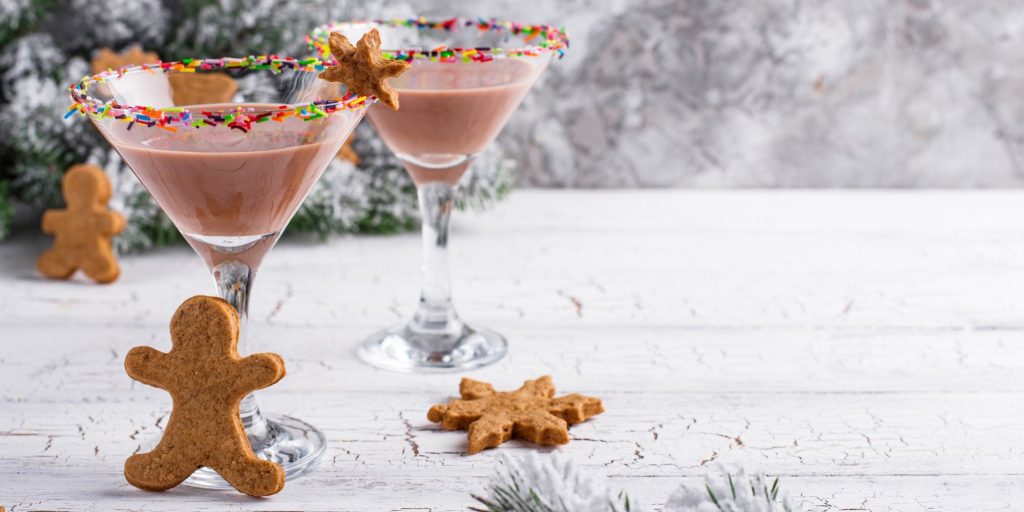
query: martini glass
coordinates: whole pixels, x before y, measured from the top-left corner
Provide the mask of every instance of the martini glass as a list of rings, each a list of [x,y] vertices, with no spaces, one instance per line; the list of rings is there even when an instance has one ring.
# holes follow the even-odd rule
[[[324,58],[331,56],[326,42],[331,32],[338,32],[353,41],[372,28],[380,30],[384,58],[406,60],[412,64],[403,75],[389,82],[399,95],[399,110],[375,107],[367,113],[378,132],[409,173],[417,187],[422,223],[423,260],[420,301],[412,318],[406,323],[374,333],[357,348],[359,357],[375,367],[408,372],[438,372],[466,370],[491,364],[505,355],[508,343],[500,333],[462,322],[452,304],[447,253],[448,229],[459,181],[480,152],[495,138],[554,55],[561,55],[568,43],[563,31],[547,26],[534,26],[491,20],[453,18],[437,22],[423,19],[333,23],[318,28],[308,36],[308,43]]]
[[[371,99],[345,94],[341,85],[320,80],[316,74],[324,68],[320,60],[265,57],[200,59],[129,66],[83,79],[71,87],[72,104],[68,117],[76,111],[87,116],[117,151],[211,271],[220,296],[233,305],[240,315],[239,353],[249,354],[246,323],[250,291],[258,268],[310,190],[365,113]],[[325,435],[306,422],[289,416],[264,414],[251,394],[241,402],[240,415],[254,453],[281,465],[289,480],[313,468],[326,451]],[[196,96],[194,88],[228,77],[246,85],[227,103],[180,105],[174,99]],[[185,483],[204,488],[230,488],[213,470],[202,468]]]

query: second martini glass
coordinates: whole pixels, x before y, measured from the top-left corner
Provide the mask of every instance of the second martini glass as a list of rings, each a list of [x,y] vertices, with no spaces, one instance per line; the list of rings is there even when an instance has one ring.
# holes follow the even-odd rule
[[[547,26],[535,26],[491,20],[453,18],[437,22],[423,19],[334,23],[317,28],[308,38],[310,45],[325,57],[329,57],[328,34],[338,32],[353,40],[374,27],[380,31],[384,57],[411,62],[410,69],[390,83],[400,93],[398,111],[380,107],[370,109],[369,117],[382,138],[402,163],[417,186],[422,222],[423,264],[421,294],[417,308],[410,322],[372,334],[358,349],[359,357],[375,366],[398,371],[459,371],[491,364],[505,355],[508,344],[502,335],[488,329],[468,326],[459,318],[452,304],[447,254],[448,228],[458,183],[478,154],[493,140],[555,54],[561,54],[568,43],[563,31]]]
[[[341,86],[316,78],[324,68],[320,60],[265,57],[198,59],[131,66],[89,77],[70,87],[73,104],[68,116],[77,111],[86,114],[129,166],[212,272],[219,294],[236,308],[240,317],[239,353],[248,354],[246,322],[250,292],[256,271],[312,187],[363,116],[369,100],[344,94]],[[280,464],[289,480],[312,468],[326,451],[324,434],[306,422],[288,416],[263,414],[251,394],[241,403],[240,414],[253,450],[260,457]],[[258,84],[250,93],[237,93],[233,102],[182,106],[175,98],[188,96],[189,80],[213,73]],[[228,484],[209,468],[195,472],[186,483],[206,488],[229,488]]]

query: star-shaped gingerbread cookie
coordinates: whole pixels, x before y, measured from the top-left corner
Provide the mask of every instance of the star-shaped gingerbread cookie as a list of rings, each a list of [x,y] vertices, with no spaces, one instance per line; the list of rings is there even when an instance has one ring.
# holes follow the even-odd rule
[[[387,82],[388,78],[399,76],[407,70],[410,65],[408,62],[384,59],[381,54],[381,44],[379,31],[375,28],[362,36],[354,47],[345,36],[332,31],[328,40],[331,53],[338,63],[320,73],[319,77],[325,80],[345,84],[349,92],[359,95],[375,96],[382,102],[396,111],[399,107],[398,95]]]
[[[500,444],[512,438],[522,439],[539,445],[554,445],[569,443],[568,426],[579,423],[604,411],[601,399],[575,394],[555,398],[555,388],[549,375],[533,380],[527,380],[518,390],[510,392],[497,392],[490,384],[463,377],[460,386],[461,399],[453,399],[447,404],[434,405],[428,412],[428,419],[433,422],[439,422],[445,430],[468,430],[468,452],[472,454]]]

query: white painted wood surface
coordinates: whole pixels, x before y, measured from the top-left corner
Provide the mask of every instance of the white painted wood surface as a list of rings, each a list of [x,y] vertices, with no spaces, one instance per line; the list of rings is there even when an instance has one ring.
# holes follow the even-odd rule
[[[697,482],[711,461],[741,462],[782,478],[784,487],[815,510],[926,511],[1020,510],[1024,500],[1024,192],[687,192],[683,191],[571,192],[523,190],[491,213],[458,215],[451,243],[455,296],[464,318],[501,330],[512,341],[509,358],[472,375],[506,389],[539,374],[552,373],[560,390],[603,397],[608,412],[571,430],[573,443],[557,449],[657,510],[680,481]],[[476,456],[461,455],[465,434],[441,432],[424,418],[429,405],[455,394],[459,375],[407,376],[373,370],[351,355],[362,335],[408,316],[417,297],[419,253],[416,235],[346,238],[320,244],[287,238],[269,257],[254,287],[253,346],[283,354],[290,374],[260,396],[264,409],[296,415],[319,425],[331,440],[328,455],[319,469],[270,499],[254,500],[237,494],[181,488],[160,495],[137,491],[120,474],[124,458],[157,434],[170,403],[163,392],[132,383],[122,371],[122,356],[139,343],[167,350],[166,324],[173,309],[189,295],[213,292],[200,260],[184,246],[123,259],[123,278],[112,286],[40,280],[31,263],[48,240],[24,233],[0,245],[0,503],[10,510],[172,510],[463,511],[493,472],[495,455],[532,449],[514,442]]]

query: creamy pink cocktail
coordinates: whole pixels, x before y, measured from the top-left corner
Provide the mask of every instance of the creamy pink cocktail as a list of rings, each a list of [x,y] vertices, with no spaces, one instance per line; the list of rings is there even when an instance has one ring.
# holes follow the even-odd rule
[[[504,357],[508,345],[503,335],[485,328],[467,326],[458,316],[452,303],[447,255],[448,227],[459,182],[481,151],[493,141],[554,55],[560,55],[568,45],[563,31],[549,26],[536,26],[482,19],[461,19],[431,20],[415,18],[406,20],[336,23],[317,28],[309,37],[310,45],[327,57],[330,32],[338,32],[353,40],[373,28],[380,31],[384,58],[408,61],[411,65],[403,75],[390,81],[398,96],[398,111],[376,106],[368,113],[375,128],[416,183],[422,222],[423,267],[420,300],[410,322],[372,334],[358,349],[358,355],[372,365],[398,371],[423,372],[460,371],[487,365]]]
[[[213,266],[228,258],[240,259],[255,270],[344,141],[338,134],[324,136],[321,132],[326,126],[290,117],[279,122],[257,125],[246,133],[230,130],[209,130],[204,132],[158,133],[134,143],[123,139],[111,140],[115,147],[168,216],[208,265]],[[222,115],[238,108],[267,109],[268,105],[231,104],[193,107],[201,110]]]
[[[345,94],[338,84],[326,82],[316,76],[325,68],[319,60],[266,56],[242,58],[196,59],[131,66],[86,78],[71,87],[73,108],[88,117],[121,156],[210,269],[220,295],[238,311],[240,320],[239,353],[248,354],[246,318],[250,291],[257,269],[313,186],[372,103],[366,98]],[[324,434],[302,420],[282,415],[264,415],[251,394],[242,401],[239,415],[256,456],[281,464],[288,480],[312,469],[327,450]],[[201,105],[178,104],[168,77],[177,73],[200,74],[211,72],[242,80],[259,73],[265,87],[237,94],[233,103]],[[229,488],[227,483],[207,467],[194,472],[185,483],[207,488]]]
[[[382,108],[370,109],[368,115],[387,145],[394,151],[417,184],[440,180],[455,186],[471,162],[472,157],[484,149],[497,135],[533,84],[540,69],[528,62],[510,59],[503,59],[467,66],[438,62],[415,62],[405,74],[390,83],[399,93],[400,107],[398,111]]]

